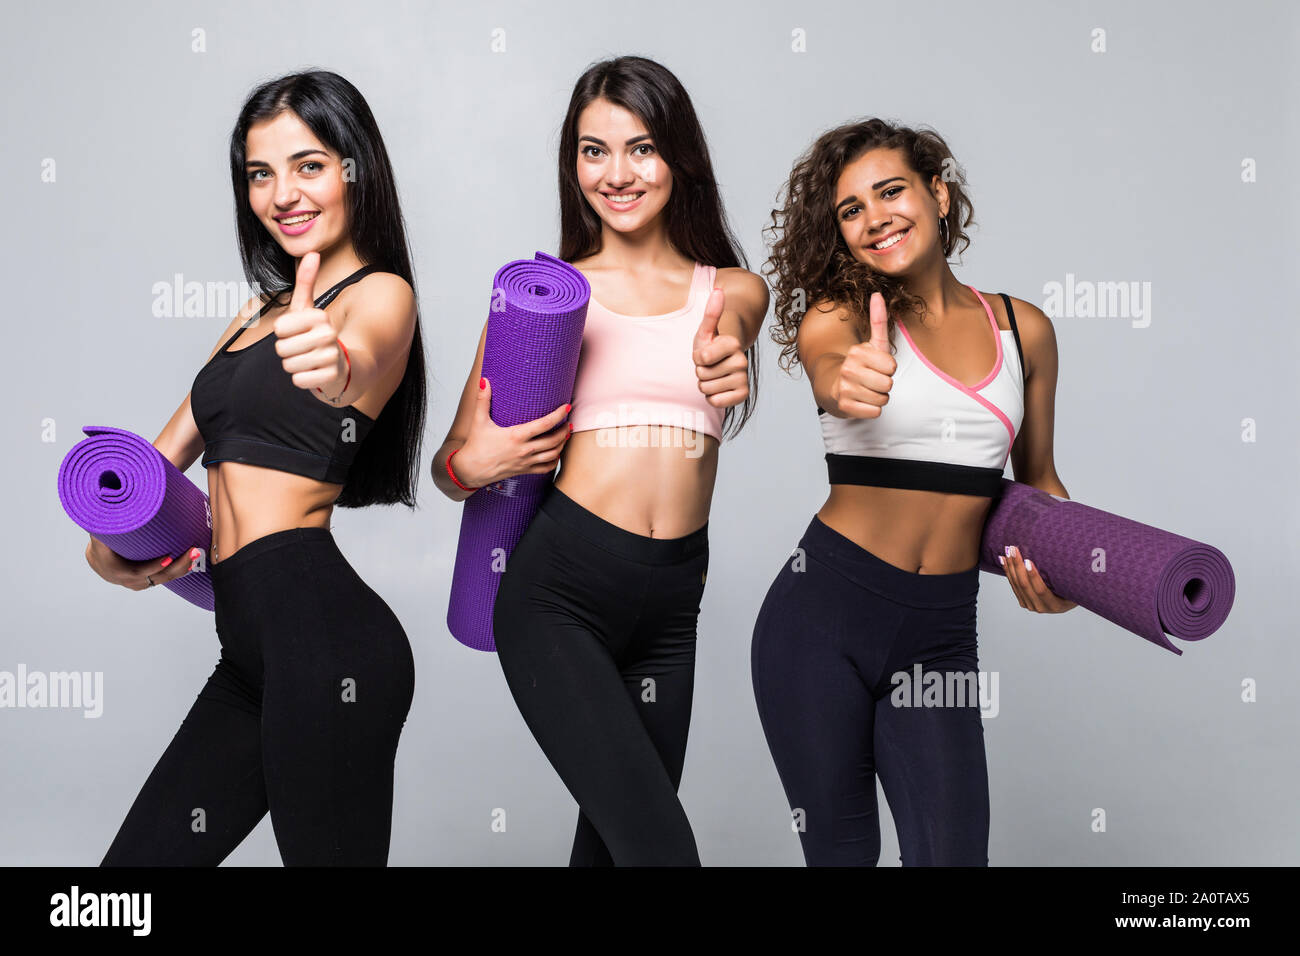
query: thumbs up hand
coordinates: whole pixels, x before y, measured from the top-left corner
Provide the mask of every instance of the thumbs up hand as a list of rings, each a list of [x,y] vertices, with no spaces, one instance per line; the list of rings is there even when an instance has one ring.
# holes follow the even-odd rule
[[[832,395],[836,400],[839,411],[846,417],[859,418],[877,418],[882,412],[892,386],[892,377],[897,369],[897,362],[890,353],[887,332],[888,313],[883,296],[879,293],[873,293],[869,302],[870,336],[867,341],[856,344],[849,349],[841,365],[839,376],[832,388]]]
[[[725,294],[721,288],[714,288],[708,300],[701,323],[694,336],[692,354],[700,390],[713,407],[724,408],[740,404],[748,397],[748,362],[738,338],[730,333],[718,335],[718,323],[724,310]]]
[[[348,378],[347,361],[336,332],[325,310],[314,307],[314,286],[320,262],[319,253],[312,251],[303,256],[298,265],[289,309],[275,320],[274,330],[277,340],[275,347],[285,371],[290,374],[294,385],[306,389],[314,388],[329,396],[341,397]]]

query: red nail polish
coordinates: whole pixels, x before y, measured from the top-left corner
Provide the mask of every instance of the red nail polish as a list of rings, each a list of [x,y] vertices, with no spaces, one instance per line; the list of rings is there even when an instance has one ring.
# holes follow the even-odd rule
[[[166,568],[173,561],[172,557],[168,556],[162,560],[161,565],[162,568]]]
[[[196,548],[190,550],[189,556],[191,560],[195,560],[199,558],[200,554],[200,550]]]
[[[480,377],[479,387],[482,391],[485,387],[485,383],[486,381],[484,377]]]

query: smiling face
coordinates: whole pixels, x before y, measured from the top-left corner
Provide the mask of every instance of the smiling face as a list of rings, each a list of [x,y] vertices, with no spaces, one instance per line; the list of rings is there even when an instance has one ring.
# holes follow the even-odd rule
[[[607,228],[623,233],[633,233],[648,227],[666,206],[671,194],[673,177],[657,150],[644,123],[633,113],[607,100],[598,98],[587,105],[578,117],[578,137],[577,179],[584,196]]]
[[[254,213],[289,254],[296,259],[311,251],[324,252],[348,237],[348,225],[341,157],[326,147],[294,113],[285,110],[274,118],[249,127],[245,142],[249,202]]]
[[[928,185],[910,168],[900,149],[877,148],[867,152],[845,166],[836,183],[835,214],[842,236],[854,257],[877,270],[892,276],[902,276],[943,257],[939,217],[947,214],[949,199],[947,189],[938,175]]]

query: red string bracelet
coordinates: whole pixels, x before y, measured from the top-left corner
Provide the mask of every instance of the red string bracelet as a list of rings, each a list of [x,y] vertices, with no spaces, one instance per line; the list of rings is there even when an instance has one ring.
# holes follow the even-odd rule
[[[480,486],[472,487],[466,486],[460,482],[453,472],[452,467],[451,460],[457,452],[462,449],[457,448],[447,457],[446,464],[446,469],[449,476],[456,485],[463,490],[472,491],[478,490]]]
[[[340,339],[335,339],[343,353],[346,362],[347,374],[344,387],[340,392],[338,396],[327,400],[333,403],[337,403],[346,392],[350,383],[351,368],[350,365],[350,357],[345,346]],[[316,389],[320,394],[324,394],[322,389],[318,387]]]

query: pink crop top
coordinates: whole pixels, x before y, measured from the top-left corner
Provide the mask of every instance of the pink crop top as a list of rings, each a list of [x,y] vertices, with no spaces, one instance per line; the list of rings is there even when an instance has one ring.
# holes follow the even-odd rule
[[[678,426],[721,439],[725,409],[712,406],[700,390],[692,354],[693,345],[716,275],[716,268],[696,263],[687,303],[677,311],[657,316],[630,316],[610,311],[592,297],[589,301],[570,416],[574,432],[601,428],[649,424]]]

